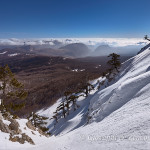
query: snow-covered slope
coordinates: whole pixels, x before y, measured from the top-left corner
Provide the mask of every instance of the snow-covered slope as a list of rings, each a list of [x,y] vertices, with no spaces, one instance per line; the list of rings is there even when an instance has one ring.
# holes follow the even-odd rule
[[[94,95],[97,91],[97,87],[98,85],[97,80],[92,80],[91,83],[95,88],[95,90],[92,90],[87,98],[83,97],[85,96],[80,96],[77,101],[77,105],[80,106],[75,112],[72,108],[69,112],[70,112],[68,116],[66,116],[65,120],[64,118],[60,118],[57,124],[55,126],[55,119],[52,119],[48,121],[47,126],[48,127],[50,132],[52,135],[56,135],[60,134],[63,135],[78,128],[87,124],[87,120],[88,110],[90,102],[90,101]],[[60,104],[63,100],[63,98],[60,98],[54,105],[45,110],[40,110],[38,113],[43,116],[50,118],[55,114],[53,114],[56,110],[56,109]],[[103,80],[101,77],[99,79],[100,81]]]
[[[124,105],[128,102],[132,100],[139,99],[141,100],[140,96],[144,96],[147,95],[141,92],[144,90],[144,92],[148,93],[148,88],[150,85],[150,58],[150,50],[148,49],[146,50],[140,54],[132,58],[123,64],[121,73],[119,74],[117,82],[101,91],[91,100],[90,113],[89,113],[91,117],[92,117],[91,122],[95,121],[99,122],[100,121],[117,109]]]
[[[50,149],[55,150],[80,150],[78,149],[87,150],[150,150],[150,52],[149,48],[124,63],[119,74],[110,86],[106,87],[108,88],[101,89],[88,99],[88,102],[85,102],[82,98],[81,103],[89,107],[85,112],[82,109],[71,118],[68,118],[61,124],[66,127],[61,130],[64,134],[60,134],[46,139],[38,139],[35,146],[21,145],[15,148],[10,146],[11,144],[7,139],[3,139],[3,143],[7,144],[7,149],[27,149],[46,150]],[[78,125],[85,116],[83,114],[89,109],[88,115],[89,121],[88,125],[83,124],[79,126]],[[49,107],[49,110],[40,112],[41,114],[43,113],[51,115],[52,112]],[[0,138],[2,134],[0,131]]]
[[[13,142],[9,140],[10,136],[10,133],[5,133],[0,130],[0,150],[17,150],[22,149],[22,150],[27,148],[27,149],[31,147],[32,149],[34,146],[27,142],[24,143],[26,144],[21,144],[18,142]],[[41,135],[38,131],[34,131],[28,128],[26,124],[28,120],[26,119],[17,119],[17,121],[19,124],[19,129],[21,129],[21,133],[24,133],[30,137],[31,137],[31,138],[36,145],[38,145],[41,143],[39,142],[43,142],[47,140],[48,140],[48,138],[44,136]],[[3,121],[6,125],[6,123],[9,124],[10,122],[6,120],[3,119]],[[21,136],[19,133],[18,135],[14,135],[17,136],[21,137]]]

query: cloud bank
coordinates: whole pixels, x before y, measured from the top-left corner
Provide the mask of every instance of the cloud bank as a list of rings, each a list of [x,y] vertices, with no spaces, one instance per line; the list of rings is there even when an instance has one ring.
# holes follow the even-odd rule
[[[111,46],[118,47],[128,46],[133,45],[143,45],[147,43],[148,42],[143,39],[139,38],[47,38],[29,39],[20,39],[13,38],[9,39],[0,39],[0,45],[33,45],[42,45],[47,44],[52,46],[55,45],[62,43],[60,44],[64,45],[74,43],[83,43],[87,45],[95,47],[99,45],[103,45],[107,44]]]

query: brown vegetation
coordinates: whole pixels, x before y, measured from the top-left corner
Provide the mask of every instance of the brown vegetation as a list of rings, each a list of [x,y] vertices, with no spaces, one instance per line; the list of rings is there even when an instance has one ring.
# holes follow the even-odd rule
[[[74,92],[78,91],[79,85],[85,78],[88,73],[89,79],[93,79],[97,78],[102,75],[103,72],[108,69],[107,63],[107,57],[93,57],[77,59],[72,59],[60,57],[36,56],[38,55],[26,55],[22,54],[14,57],[6,57],[0,60],[0,65],[8,64],[13,72],[16,74],[18,80],[22,82],[25,86],[25,88],[28,92],[28,96],[24,101],[26,104],[24,108],[17,113],[21,116],[27,115],[33,111],[36,111],[42,108],[45,108],[51,105],[56,102],[56,100],[62,96],[65,91],[69,88],[72,91],[70,92]],[[79,70],[74,70],[77,69]]]

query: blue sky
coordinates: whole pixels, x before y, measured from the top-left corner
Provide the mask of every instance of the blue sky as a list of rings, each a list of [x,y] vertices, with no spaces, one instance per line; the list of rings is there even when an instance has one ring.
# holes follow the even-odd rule
[[[0,38],[42,38],[51,37],[55,38],[68,37],[104,37],[108,38],[127,37],[142,37],[146,34],[150,34],[150,0],[0,0]]]

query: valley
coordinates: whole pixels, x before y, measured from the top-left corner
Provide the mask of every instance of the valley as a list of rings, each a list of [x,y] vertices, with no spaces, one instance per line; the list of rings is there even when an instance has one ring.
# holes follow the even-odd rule
[[[24,109],[18,112],[19,116],[23,116],[28,114],[32,111],[36,111],[42,108],[47,107],[55,103],[55,101],[63,95],[65,91],[69,89],[73,92],[75,92],[79,89],[78,84],[85,80],[86,75],[91,80],[97,78],[104,72],[109,68],[107,64],[108,59],[107,56],[92,57],[78,58],[71,58],[59,56],[55,57],[56,56],[48,56],[37,54],[32,51],[30,51],[31,47],[29,46],[23,47],[18,48],[10,49],[9,48],[0,50],[0,65],[4,65],[8,64],[8,65],[19,80],[24,84],[26,89],[28,92],[28,96],[25,101],[26,105]],[[122,62],[129,58],[129,56],[120,57]]]

